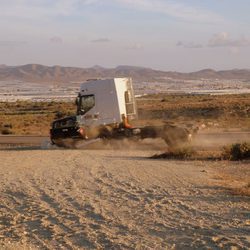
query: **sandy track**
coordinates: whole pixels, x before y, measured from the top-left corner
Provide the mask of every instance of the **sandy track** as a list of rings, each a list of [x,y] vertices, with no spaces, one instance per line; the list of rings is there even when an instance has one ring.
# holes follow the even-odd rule
[[[0,145],[20,145],[41,145],[42,142],[46,140],[48,141],[49,139],[48,137],[42,136],[31,136],[23,135],[25,136],[7,135],[0,135]]]
[[[16,151],[0,151],[0,192],[1,203],[0,208],[0,245],[11,248],[30,247],[46,249],[162,249],[170,248],[177,249],[213,249],[222,248],[229,249],[235,247],[242,249],[250,248],[250,214],[249,197],[234,197],[221,185],[220,180],[216,179],[216,168],[225,163],[229,168],[232,163],[151,160],[147,157],[157,152],[146,150],[142,151],[124,150],[18,150]]]
[[[200,147],[208,149],[208,148],[221,147],[225,145],[237,142],[241,142],[247,140],[250,136],[250,132],[230,131],[232,132],[205,132],[201,131],[196,135],[194,136],[193,145],[200,148]],[[32,136],[4,135],[0,135],[0,149],[7,148],[11,148],[19,146],[23,147],[26,146],[28,147],[33,146],[40,147],[44,148],[50,141],[49,137],[45,136],[36,136],[30,135]],[[167,145],[160,142],[160,147]],[[150,141],[150,145],[153,142],[149,139],[146,139]]]

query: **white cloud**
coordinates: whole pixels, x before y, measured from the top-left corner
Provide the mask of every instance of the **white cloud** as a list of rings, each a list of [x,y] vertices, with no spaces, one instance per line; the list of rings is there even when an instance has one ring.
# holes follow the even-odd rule
[[[143,45],[139,43],[135,43],[133,44],[132,44],[126,47],[126,49],[131,50],[142,50],[143,49]]]
[[[90,5],[100,1],[98,0],[35,0],[37,1],[31,0],[14,0],[10,1],[0,0],[0,6],[1,4],[0,13],[1,17],[23,18],[26,19],[39,19],[43,17],[62,16],[68,16],[75,13],[79,8],[79,6]]]
[[[245,39],[247,38],[242,37],[238,39],[231,39],[229,33],[225,32],[221,32],[221,33],[214,34],[208,42],[207,44],[202,44],[191,41],[192,42],[186,42],[180,41],[176,43],[176,46],[180,47],[189,48],[201,48],[208,47],[212,48],[223,47],[221,48],[226,47],[230,48],[230,52],[232,52],[232,54],[236,54],[239,52],[239,48],[242,47],[250,47],[250,39]]]
[[[213,37],[209,40],[208,45],[210,47],[243,47],[250,46],[250,40],[243,37],[239,39],[234,40],[230,38],[230,35],[226,32],[220,32],[222,33],[214,34]]]
[[[177,46],[187,48],[195,48],[193,49],[199,48],[203,48],[203,45],[198,43],[190,42],[184,42],[180,41],[175,45]]]
[[[7,1],[3,0],[0,0],[0,6],[1,4],[0,13],[1,17],[25,18],[26,19],[39,19],[43,17],[64,16],[69,16],[74,14],[78,12],[82,7],[95,4],[106,4],[100,0],[29,0],[11,0]],[[163,0],[108,0],[107,3],[118,4],[123,6],[141,11],[160,13],[185,21],[215,23],[221,22],[223,19],[222,17],[212,12],[205,9],[198,8],[190,5],[181,3],[177,1]]]
[[[110,42],[110,39],[106,38],[100,38],[93,40],[90,42],[97,43],[105,43]]]
[[[214,13],[204,9],[196,8],[198,7],[189,6],[186,4],[176,2],[178,1],[160,0],[153,0],[155,1],[149,0],[113,0],[113,2],[117,2],[123,5],[133,8],[145,11],[162,13],[170,16],[176,18],[186,21],[194,21],[211,23],[215,23],[222,22],[223,18],[220,16]]]

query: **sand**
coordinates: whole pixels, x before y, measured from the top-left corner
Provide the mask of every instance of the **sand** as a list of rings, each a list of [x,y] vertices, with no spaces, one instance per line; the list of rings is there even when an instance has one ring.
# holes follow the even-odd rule
[[[0,196],[1,200],[0,209],[0,249],[7,249],[216,249],[220,248],[229,249],[250,249],[250,197],[232,195],[222,179],[218,177],[218,171],[224,168],[231,169],[235,167],[235,163],[224,162],[196,161],[155,160],[147,158],[158,152],[157,150],[123,149],[116,150],[112,149],[106,150],[95,149],[61,150],[56,149],[40,150],[35,149],[23,150],[16,150],[0,151]],[[238,163],[237,168],[249,168],[249,163]]]

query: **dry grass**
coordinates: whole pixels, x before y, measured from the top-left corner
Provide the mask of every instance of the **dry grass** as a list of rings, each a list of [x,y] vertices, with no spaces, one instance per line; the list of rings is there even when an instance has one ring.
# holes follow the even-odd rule
[[[221,152],[220,150],[214,151],[196,151],[190,147],[191,148],[181,148],[173,150],[173,149],[170,150],[160,154],[156,154],[150,157],[152,159],[164,159],[168,160],[172,159],[179,160],[184,160],[197,161],[195,160],[201,161],[199,160],[206,161],[221,161],[222,159]]]
[[[250,130],[250,95],[246,94],[238,95],[222,95],[218,96],[202,95],[189,95],[159,94],[157,95],[151,95],[137,99],[139,116],[140,120],[134,122],[135,125],[141,125],[145,124],[158,125],[166,121],[174,123],[194,123],[205,124],[207,128],[214,129],[220,128],[227,130],[234,128],[240,128],[246,130]],[[51,122],[53,121],[57,113],[60,112],[64,115],[71,115],[75,114],[76,108],[73,102],[39,102],[19,101],[14,103],[0,102],[0,134],[6,124],[10,124],[12,127],[8,132],[13,134],[24,135],[30,134],[35,135],[48,135]]]
[[[172,159],[185,160],[193,158],[195,154],[195,151],[190,147],[186,147],[184,148],[168,149],[170,150],[161,154],[156,154],[149,158],[153,159]]]
[[[220,95],[216,96],[206,95],[189,95],[185,94],[181,95],[175,95],[159,94],[157,95],[151,95],[138,99],[139,116],[143,119],[154,119],[154,121],[161,120],[166,120],[172,122],[194,122],[202,124],[204,123],[208,127],[224,129],[225,130],[233,128],[240,128],[246,130],[250,130],[250,94],[234,95]]]
[[[206,150],[201,151],[195,150],[191,146],[181,147],[172,148],[170,147],[166,152],[159,154],[154,155],[149,158],[156,159],[168,159],[189,160],[222,160],[237,161],[246,160],[250,159],[250,143],[245,142],[243,143],[238,143],[226,146],[223,147],[223,148],[211,151]]]
[[[43,102],[38,102],[18,101],[20,102],[8,103],[4,102],[0,103],[0,133],[6,132],[5,134],[30,135],[48,135],[50,127],[51,122],[55,119],[58,112],[61,112],[64,116],[71,115],[75,113],[75,107],[73,103],[57,102],[49,102],[51,103]]]

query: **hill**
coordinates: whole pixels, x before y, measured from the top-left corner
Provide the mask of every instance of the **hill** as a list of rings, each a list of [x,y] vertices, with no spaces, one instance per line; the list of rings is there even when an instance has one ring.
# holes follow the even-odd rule
[[[13,66],[0,65],[0,81],[15,80],[30,82],[58,83],[77,82],[92,78],[122,77],[132,77],[136,81],[163,81],[168,78],[188,80],[197,79],[226,79],[230,80],[235,79],[246,80],[250,80],[250,70],[244,69],[238,69],[223,71],[217,71],[210,69],[205,69],[200,71],[189,73],[182,73],[176,72],[155,70],[150,68],[127,66],[119,66],[115,68],[106,68],[96,65],[90,68],[65,67],[59,66],[47,66],[36,64],[26,64],[28,65]]]

